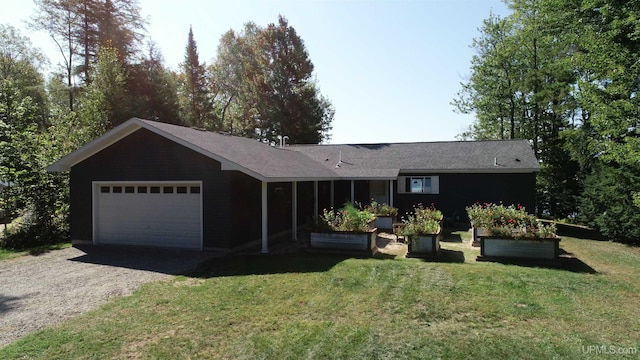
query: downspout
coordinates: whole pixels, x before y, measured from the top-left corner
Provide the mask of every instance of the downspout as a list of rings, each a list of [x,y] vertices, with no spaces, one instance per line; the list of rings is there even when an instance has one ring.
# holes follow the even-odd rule
[[[318,180],[314,181],[314,218],[317,218],[318,216]]]
[[[297,182],[293,180],[292,185],[292,239],[293,241],[297,241]]]
[[[354,205],[355,205],[355,195],[354,180],[351,180],[351,204]]]
[[[267,210],[268,212],[267,199],[267,182],[262,181],[262,195],[261,193],[262,200],[262,227],[261,231],[262,241],[262,248],[261,252],[264,254],[268,253],[268,215]]]

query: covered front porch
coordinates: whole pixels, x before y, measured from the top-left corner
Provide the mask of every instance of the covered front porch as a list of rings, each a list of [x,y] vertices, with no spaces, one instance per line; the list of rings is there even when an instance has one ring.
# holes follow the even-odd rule
[[[379,203],[394,204],[394,194],[395,178],[382,179],[375,178],[369,179],[332,180],[318,181],[260,182],[261,195],[260,199],[261,229],[261,253],[269,253],[269,240],[287,233],[291,234],[291,240],[298,241],[298,230],[306,226],[325,209],[340,207],[346,203],[367,205],[373,200]]]

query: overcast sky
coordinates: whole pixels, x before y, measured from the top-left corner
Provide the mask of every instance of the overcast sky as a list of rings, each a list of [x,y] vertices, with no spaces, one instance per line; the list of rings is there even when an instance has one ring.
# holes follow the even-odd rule
[[[315,68],[315,75],[321,91],[332,102],[336,111],[330,143],[362,143],[440,141],[453,140],[473,122],[473,116],[456,114],[450,103],[460,88],[460,82],[468,78],[470,61],[474,51],[469,47],[483,21],[491,12],[504,16],[510,12],[500,0],[342,1],[284,1],[140,0],[142,14],[149,19],[148,35],[161,49],[167,66],[176,69],[184,57],[189,25],[193,27],[201,61],[208,63],[213,61],[220,36],[230,29],[241,30],[245,22],[252,21],[261,26],[277,21],[278,14],[285,16],[304,41]],[[29,0],[0,0],[0,23],[16,26],[48,55],[53,66],[62,60],[46,34],[26,30],[23,22],[33,14],[33,3]]]

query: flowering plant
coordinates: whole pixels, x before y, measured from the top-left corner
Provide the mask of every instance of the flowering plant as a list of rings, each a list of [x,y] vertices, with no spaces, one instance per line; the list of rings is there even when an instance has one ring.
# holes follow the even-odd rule
[[[363,209],[377,216],[392,216],[394,217],[398,215],[398,209],[389,205],[385,203],[379,203],[372,199],[370,205],[365,206]]]
[[[544,225],[537,220],[534,215],[527,213],[524,207],[520,205],[511,205],[507,206],[488,203],[483,204],[475,204],[466,208],[467,214],[473,226],[479,228],[486,228],[490,236],[495,236],[521,238],[552,238],[556,236],[555,233],[556,229],[554,224]]]
[[[404,226],[401,232],[402,235],[409,236],[416,236],[434,234],[439,231],[441,221],[443,217],[442,212],[438,210],[432,205],[426,208],[421,204],[413,208],[415,212],[407,214],[406,218],[402,219]]]
[[[370,224],[375,218],[374,214],[366,210],[361,210],[349,203],[346,203],[343,208],[338,210],[330,209],[331,210],[324,209],[323,214],[316,219],[315,224],[316,231],[344,231],[367,232],[371,230]]]

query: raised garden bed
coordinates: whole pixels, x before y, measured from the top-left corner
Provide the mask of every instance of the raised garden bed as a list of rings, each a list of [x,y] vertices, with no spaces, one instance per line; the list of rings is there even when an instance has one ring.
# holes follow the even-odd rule
[[[378,229],[382,229],[389,230],[393,229],[393,225],[396,221],[396,217],[394,216],[376,216],[375,223],[374,221],[374,226]]]
[[[436,255],[440,249],[440,241],[442,238],[442,232],[440,229],[437,233],[433,234],[421,235],[417,235],[409,236],[407,239],[408,248],[407,257],[412,257],[417,258],[428,257]]]
[[[525,239],[505,238],[501,238],[489,236],[480,236],[480,244],[481,254],[477,260],[506,259],[543,260],[556,260],[559,256],[559,246],[560,238]]]
[[[376,252],[376,240],[377,236],[374,228],[374,230],[367,232],[338,231],[328,232],[311,232],[310,237],[310,248],[315,249],[337,250],[355,252],[371,253],[372,254]]]

